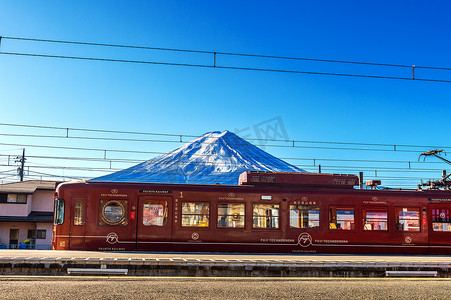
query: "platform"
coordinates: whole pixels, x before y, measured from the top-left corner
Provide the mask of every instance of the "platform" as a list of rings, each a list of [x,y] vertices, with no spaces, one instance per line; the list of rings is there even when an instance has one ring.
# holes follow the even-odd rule
[[[431,274],[435,277],[451,277],[451,257],[447,256],[356,255],[304,255],[248,254],[196,253],[157,253],[123,252],[119,253],[109,252],[32,250],[0,250],[0,275],[65,275],[69,276],[70,270],[77,269],[76,275],[115,275],[115,270],[128,271],[127,276],[171,276],[234,277],[239,276],[258,277],[384,277],[394,272],[405,272],[411,276],[416,273],[421,277],[425,274]]]

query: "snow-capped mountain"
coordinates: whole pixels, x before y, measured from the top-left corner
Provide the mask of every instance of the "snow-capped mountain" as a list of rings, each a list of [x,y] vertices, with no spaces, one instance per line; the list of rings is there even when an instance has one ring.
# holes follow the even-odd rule
[[[271,155],[229,131],[210,132],[168,153],[149,160],[129,168],[104,176],[92,179],[94,181],[144,182],[184,183],[201,184],[238,184],[238,175],[245,171],[269,171],[292,172],[306,172],[301,169]]]

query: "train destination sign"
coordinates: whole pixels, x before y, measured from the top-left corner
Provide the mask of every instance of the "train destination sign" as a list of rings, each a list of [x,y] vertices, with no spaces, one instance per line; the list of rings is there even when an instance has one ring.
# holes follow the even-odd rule
[[[157,194],[172,194],[172,191],[168,190],[141,190],[138,192],[142,193]]]
[[[451,198],[428,198],[429,201],[440,201],[445,202],[450,201],[451,203]]]

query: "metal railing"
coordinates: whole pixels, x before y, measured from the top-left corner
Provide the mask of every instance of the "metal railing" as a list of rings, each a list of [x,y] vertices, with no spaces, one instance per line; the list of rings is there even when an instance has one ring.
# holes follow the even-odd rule
[[[25,244],[21,243],[23,244],[0,244],[0,249],[13,249],[24,250],[28,249],[35,250],[49,250],[51,249],[51,245],[49,244]]]

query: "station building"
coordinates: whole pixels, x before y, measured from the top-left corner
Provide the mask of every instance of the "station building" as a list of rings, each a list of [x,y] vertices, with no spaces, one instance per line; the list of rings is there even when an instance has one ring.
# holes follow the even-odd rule
[[[59,182],[51,181],[31,180],[22,182],[4,184],[0,185],[0,248],[51,249],[52,230],[53,222],[53,206],[55,186]]]

